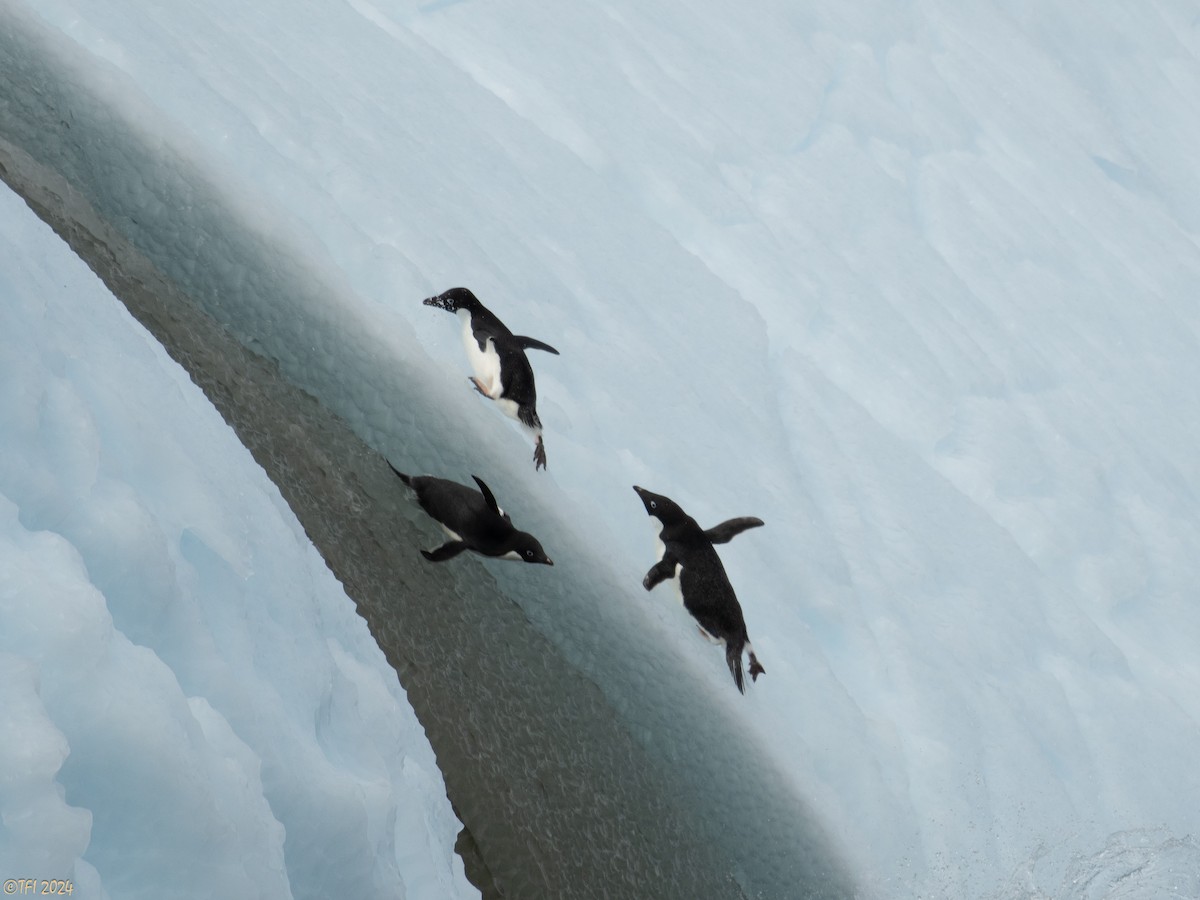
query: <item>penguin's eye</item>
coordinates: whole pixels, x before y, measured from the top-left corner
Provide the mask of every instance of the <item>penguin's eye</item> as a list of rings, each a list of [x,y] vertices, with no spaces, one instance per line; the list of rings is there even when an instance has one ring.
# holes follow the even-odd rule
[[[532,558],[533,556],[533,551],[531,550],[526,550],[525,553],[527,557]]]
[[[652,500],[650,503],[651,508],[656,508],[657,504],[655,503],[657,502]]]

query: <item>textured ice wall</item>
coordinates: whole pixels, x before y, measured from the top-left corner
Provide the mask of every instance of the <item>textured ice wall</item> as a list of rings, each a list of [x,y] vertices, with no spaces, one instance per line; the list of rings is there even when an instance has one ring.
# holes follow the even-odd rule
[[[458,829],[430,748],[397,680],[362,621],[272,485],[197,388],[55,235],[6,189],[0,195],[0,415],[4,423],[0,478],[0,720],[8,737],[0,750],[0,871],[5,877],[72,878],[84,896],[187,897],[472,896],[453,846]]]

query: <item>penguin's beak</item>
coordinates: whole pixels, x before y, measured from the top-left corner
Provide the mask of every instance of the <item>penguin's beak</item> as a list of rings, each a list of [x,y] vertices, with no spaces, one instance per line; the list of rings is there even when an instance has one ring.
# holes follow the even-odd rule
[[[646,508],[647,512],[649,512],[649,507],[647,497],[647,491],[639,486],[634,485],[632,489],[636,492]]]
[[[435,296],[423,299],[423,305],[429,306],[451,312],[455,312],[457,308],[455,301],[445,294]]]

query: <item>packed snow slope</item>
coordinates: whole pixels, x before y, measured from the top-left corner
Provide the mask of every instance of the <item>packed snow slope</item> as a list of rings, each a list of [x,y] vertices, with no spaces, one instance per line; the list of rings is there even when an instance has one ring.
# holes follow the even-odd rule
[[[4,435],[0,466],[0,724],[8,738],[0,747],[0,877],[47,879],[70,881],[80,897],[328,897],[343,889],[367,896],[475,897],[453,848],[458,829],[432,751],[391,669],[354,608],[268,479],[194,384],[85,266],[15,195],[0,189],[0,403]]]
[[[1200,172],[1200,20],[1188,4],[921,2],[690,4],[620,0],[592,5],[331,2],[142,5],[123,0],[2,0],[0,11],[98,105],[57,98],[32,114],[26,149],[86,188],[97,207],[220,317],[398,463],[465,480],[474,471],[524,506],[525,527],[582,548],[569,575],[630,585],[599,616],[662,641],[672,664],[655,668],[633,653],[626,677],[697,679],[722,715],[735,716],[852,855],[868,889],[885,896],[1067,896],[1070,882],[1164,897],[1197,883],[1200,792],[1194,749],[1200,744],[1200,552],[1200,311]],[[653,558],[651,532],[630,484],[669,494],[706,526],[734,515],[760,515],[768,525],[720,548],[766,673],[744,699],[734,692],[719,651],[699,641],[683,612],[637,586]],[[554,344],[561,357],[535,357],[550,470],[534,475],[525,437],[469,390],[455,321],[418,301],[458,283],[469,286],[515,330]],[[528,614],[586,668],[601,636],[581,628],[563,583],[550,580]],[[620,703],[625,688],[596,663],[597,682]],[[108,140],[78,146],[82,126]]]

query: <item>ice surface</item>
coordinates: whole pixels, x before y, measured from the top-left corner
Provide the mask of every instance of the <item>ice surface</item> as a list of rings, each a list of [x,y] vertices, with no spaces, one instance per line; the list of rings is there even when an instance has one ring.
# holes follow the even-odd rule
[[[81,897],[329,897],[345,890],[363,896],[471,896],[453,847],[457,829],[431,750],[396,678],[362,621],[272,485],[201,393],[65,245],[7,188],[0,195],[0,413],[5,424],[0,479],[0,716],[7,737],[0,752],[0,875],[73,880]]]
[[[987,897],[1038,854],[1093,859],[1114,834],[1164,826],[1175,866],[1195,870],[1200,784],[1194,759],[1200,733],[1198,444],[1200,201],[1193,151],[1200,139],[1200,28],[1187,4],[832,4],[689,5],[646,2],[549,9],[537,2],[288,4],[219,2],[145,9],[121,0],[10,2],[5,15],[36,20],[57,64],[106,102],[73,105],[64,121],[105,134],[99,175],[72,164],[67,127],[61,147],[43,146],[151,256],[388,455],[449,475],[478,471],[533,534],[558,532],[589,548],[576,570],[631,586],[613,597],[614,617],[659,637],[712,692],[712,703],[740,719],[855,857],[868,885],[886,896]],[[760,515],[768,526],[721,548],[766,674],[744,700],[733,691],[719,653],[696,639],[682,612],[638,588],[654,546],[630,484],[670,494],[707,526],[734,515]],[[534,476],[522,434],[469,393],[456,327],[418,302],[457,283],[469,286],[515,330],[553,343],[562,357],[534,359],[551,471]],[[551,593],[529,615],[586,664],[590,637]],[[387,398],[412,381],[426,387],[426,407],[396,413]]]

